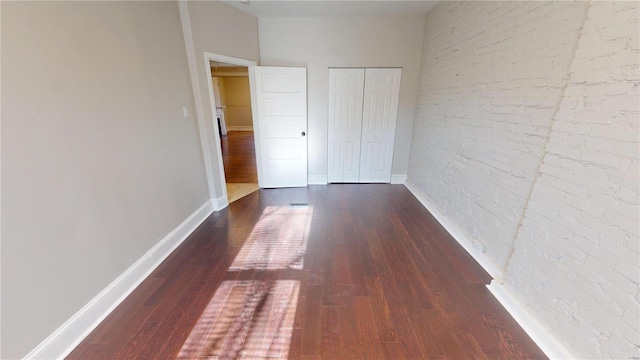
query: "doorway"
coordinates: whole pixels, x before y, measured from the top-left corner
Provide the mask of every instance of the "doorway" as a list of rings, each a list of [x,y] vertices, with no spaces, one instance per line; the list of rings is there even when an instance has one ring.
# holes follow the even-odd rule
[[[207,119],[202,108],[198,109],[198,119],[209,187],[214,209],[220,210],[226,207],[229,202],[222,150],[222,139],[228,132],[226,121],[218,123],[213,82],[212,67],[248,67],[254,145],[255,151],[255,163],[257,170],[258,188],[294,187],[307,185],[307,149],[306,134],[307,130],[306,75],[306,68],[269,67],[257,66],[256,62],[213,53],[204,52],[206,76],[205,82],[200,82],[209,92],[209,108],[213,116]],[[195,87],[193,93],[198,93],[199,89]]]
[[[229,204],[258,190],[258,183],[252,113],[252,107],[249,82],[248,66],[238,66],[234,64],[210,60],[211,80],[210,86],[212,86],[216,113],[217,129],[221,142],[221,150],[224,170],[226,190]]]

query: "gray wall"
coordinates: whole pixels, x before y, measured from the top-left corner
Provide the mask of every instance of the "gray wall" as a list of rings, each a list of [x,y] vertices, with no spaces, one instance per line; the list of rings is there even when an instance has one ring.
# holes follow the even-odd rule
[[[176,2],[1,2],[2,63],[2,179],[2,359],[23,357],[86,304],[167,234],[209,199],[178,8]],[[189,108],[190,118],[183,118],[182,106]]]

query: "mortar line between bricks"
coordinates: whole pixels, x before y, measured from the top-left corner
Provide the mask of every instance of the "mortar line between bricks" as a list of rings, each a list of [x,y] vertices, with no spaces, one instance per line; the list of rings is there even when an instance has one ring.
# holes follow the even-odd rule
[[[555,109],[548,131],[544,148],[544,152],[540,159],[537,168],[537,173],[530,185],[523,209],[520,216],[516,230],[512,238],[511,245],[505,261],[501,269],[503,276],[504,274],[503,280],[508,278],[507,272],[512,258],[515,251],[515,245],[524,221],[532,194],[536,184],[542,175],[540,168],[544,164],[544,160],[549,153],[547,149],[556,119],[558,113],[563,99],[565,98],[565,94],[567,89],[571,83],[572,76],[571,69],[576,57],[576,54],[581,38],[582,40],[584,27],[589,17],[589,11],[592,5],[592,1],[589,1],[588,4],[585,8],[582,25],[579,30],[579,34],[574,45],[570,61],[568,63],[568,67],[566,72],[567,76],[566,82],[563,86],[560,96],[555,107]]]

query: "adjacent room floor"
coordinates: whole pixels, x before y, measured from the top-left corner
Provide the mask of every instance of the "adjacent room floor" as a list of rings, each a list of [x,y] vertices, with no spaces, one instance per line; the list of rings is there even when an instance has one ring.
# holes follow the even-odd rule
[[[258,184],[255,154],[254,133],[251,131],[231,131],[221,137],[223,159],[227,192],[229,203],[233,202],[253,192],[258,190]]]
[[[69,359],[118,359],[222,358],[394,359],[545,358],[543,354],[485,288],[491,278],[450,236],[403,185],[331,185],[292,189],[260,190],[233,203],[227,209],[213,214],[69,355]]]

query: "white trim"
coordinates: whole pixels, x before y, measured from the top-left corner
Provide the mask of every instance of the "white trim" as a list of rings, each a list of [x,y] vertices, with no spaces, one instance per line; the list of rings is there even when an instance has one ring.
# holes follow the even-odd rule
[[[253,126],[227,126],[227,132],[232,131],[253,131]]]
[[[209,96],[209,104],[212,116],[211,118],[213,131],[214,143],[215,143],[214,150],[218,166],[218,180],[222,188],[222,193],[221,197],[227,198],[226,181],[226,177],[224,171],[223,160],[222,156],[220,135],[218,131],[217,112],[215,100],[215,95],[213,89],[213,79],[211,73],[210,61],[213,59],[210,56],[211,54],[204,52],[204,62],[206,70],[206,77],[208,80],[207,85]],[[221,196],[216,197],[215,191],[211,198],[212,200],[217,201],[215,200]],[[213,164],[211,164],[212,168]]]
[[[504,275],[498,266],[477,249],[473,245],[472,241],[455,225],[413,184],[409,181],[405,181],[404,185],[422,204],[463,248],[494,278],[487,287],[492,294],[530,337],[550,359],[567,359],[574,358],[535,318],[528,313],[526,309],[501,283]]]
[[[243,66],[248,67],[257,65],[257,62],[250,60],[243,59],[209,52],[205,52],[206,57],[210,60],[213,61],[221,62],[239,66]],[[210,64],[208,62],[207,67],[208,65],[211,72]]]
[[[442,213],[430,200],[409,181],[405,181],[404,185],[422,204],[447,231],[484,269],[486,271],[495,279],[503,279],[503,274],[500,268],[490,259],[476,248],[474,246],[472,240],[467,237],[461,229],[450,221],[447,216]]]
[[[405,184],[405,183],[407,180],[407,174],[392,174],[391,179],[391,184]]]
[[[225,208],[229,205],[228,200],[228,198],[225,193],[225,196],[222,196],[211,200],[212,202],[214,211],[219,211]]]
[[[213,202],[210,199],[173,230],[163,238],[116,279],[110,284],[27,355],[24,359],[57,359],[64,358],[120,304],[142,281],[149,276],[154,269],[176,248],[213,212]]]
[[[308,175],[308,184],[311,185],[327,185],[328,183],[328,179],[327,175]]]
[[[572,359],[574,358],[565,347],[560,344],[526,309],[500,282],[494,280],[486,287],[529,336],[550,359]]]

